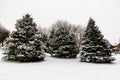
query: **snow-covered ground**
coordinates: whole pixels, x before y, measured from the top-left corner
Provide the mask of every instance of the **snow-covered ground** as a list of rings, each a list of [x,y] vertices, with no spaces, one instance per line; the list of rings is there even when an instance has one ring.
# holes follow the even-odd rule
[[[49,54],[46,58],[45,61],[41,62],[25,63],[21,63],[9,62],[3,61],[1,60],[2,56],[2,50],[0,50],[0,80],[120,80],[120,57],[118,54],[116,58],[117,59],[114,63],[110,64],[102,64],[84,63],[79,61],[79,58],[73,59],[63,59],[50,57]]]

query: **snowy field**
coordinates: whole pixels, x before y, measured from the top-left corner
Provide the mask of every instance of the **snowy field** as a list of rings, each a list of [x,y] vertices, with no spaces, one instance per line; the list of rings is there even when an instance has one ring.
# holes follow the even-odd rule
[[[120,57],[118,54],[117,56],[117,60],[111,64],[102,64],[84,63],[79,61],[79,58],[73,59],[67,59],[53,58],[48,55],[45,59],[46,60],[42,62],[26,63],[21,63],[9,62],[3,61],[0,59],[0,76],[0,80],[120,80]],[[0,58],[3,56],[1,54],[2,52],[2,50],[0,50]]]

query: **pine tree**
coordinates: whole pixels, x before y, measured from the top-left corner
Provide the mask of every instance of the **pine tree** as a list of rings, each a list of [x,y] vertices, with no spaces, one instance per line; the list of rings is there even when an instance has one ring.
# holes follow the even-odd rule
[[[86,29],[82,43],[82,46],[80,56],[81,54],[80,58],[82,62],[88,62],[103,63],[108,63],[115,60],[112,56],[111,50],[110,49],[103,38],[104,37],[101,33],[98,28],[95,24],[95,21],[94,20],[90,18],[89,22],[87,26],[87,29]]]
[[[17,20],[16,27],[16,31],[13,31],[8,39],[7,39],[5,44],[7,45],[5,46],[6,48],[4,55],[5,55],[5,59],[10,60],[25,62],[32,61],[37,61],[42,60],[46,57],[45,56],[43,53],[42,44],[43,44],[41,39],[42,39],[40,35],[39,36],[38,31],[36,27],[37,26],[36,23],[33,22],[33,18],[28,14],[27,14],[21,19]]]
[[[51,34],[55,34],[53,35],[49,36],[53,38],[50,40],[50,46],[49,51],[50,49],[50,54],[53,56],[64,58],[75,58],[79,52],[79,49],[76,43],[75,35],[74,34],[70,34],[70,32],[67,27],[59,27],[58,30],[55,31],[55,33],[51,32]]]

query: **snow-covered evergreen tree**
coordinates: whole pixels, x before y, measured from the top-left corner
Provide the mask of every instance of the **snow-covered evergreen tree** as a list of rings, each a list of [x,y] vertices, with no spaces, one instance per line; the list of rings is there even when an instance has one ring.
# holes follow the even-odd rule
[[[91,17],[90,19],[86,29],[82,43],[81,51],[80,56],[80,58],[82,62],[88,62],[103,63],[108,63],[115,60],[112,56],[111,50],[110,49],[103,38],[104,37],[101,33],[98,28],[95,24],[95,22]]]
[[[43,45],[41,36],[38,33],[38,31],[36,27],[37,26],[35,22],[33,22],[33,18],[28,14],[27,14],[21,19],[17,20],[16,27],[16,31],[13,31],[10,36],[6,41],[5,46],[5,51],[4,56],[5,54],[5,59],[10,60],[25,62],[32,61],[37,61],[42,60],[46,57],[45,56],[43,53],[42,45]]]
[[[67,27],[63,26],[64,27],[59,27],[57,31],[56,29],[55,33],[53,33],[54,31],[51,31],[51,34],[53,35],[50,35],[51,39],[49,43],[50,43],[49,48],[50,54],[53,56],[55,56],[63,58],[75,58],[79,52],[79,48],[76,43],[75,35],[70,33],[70,31]]]

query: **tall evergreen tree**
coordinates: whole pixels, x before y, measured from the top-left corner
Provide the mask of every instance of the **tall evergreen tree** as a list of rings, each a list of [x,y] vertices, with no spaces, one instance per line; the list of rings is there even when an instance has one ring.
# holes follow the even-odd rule
[[[95,24],[95,21],[94,20],[90,18],[89,22],[86,29],[82,43],[82,46],[80,56],[81,54],[80,58],[82,62],[88,62],[103,63],[108,63],[114,60],[115,60],[112,56],[111,50],[110,49],[103,38],[104,37],[101,33],[98,28]]]
[[[23,62],[32,61],[36,61],[43,60],[45,58],[45,54],[44,56],[42,46],[43,42],[42,44],[42,39],[40,35],[39,36],[38,31],[36,27],[37,26],[35,22],[33,22],[33,18],[28,14],[27,14],[21,19],[17,20],[16,27],[16,31],[13,31],[9,38],[6,40],[6,44],[5,48],[6,46],[5,50],[6,49],[4,54],[6,59],[9,60],[19,61]]]
[[[79,49],[76,43],[75,35],[70,33],[70,31],[67,27],[63,26],[65,27],[59,27],[58,30],[54,31],[56,32],[54,34],[52,30],[51,34],[53,35],[49,36],[53,39],[50,40],[50,48],[49,46],[50,54],[53,56],[55,56],[63,58],[75,58],[79,52]]]

